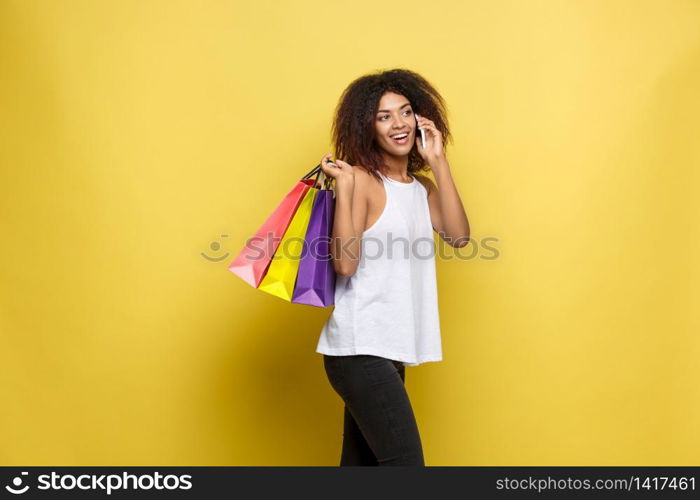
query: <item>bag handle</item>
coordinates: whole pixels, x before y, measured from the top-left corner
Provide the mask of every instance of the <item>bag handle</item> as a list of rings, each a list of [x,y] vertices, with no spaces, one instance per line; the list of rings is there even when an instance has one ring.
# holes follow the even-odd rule
[[[320,189],[325,190],[332,190],[334,185],[334,182],[335,178],[331,176],[327,176],[324,171],[321,174],[321,182]],[[334,198],[335,196],[335,191],[333,194]]]
[[[320,171],[321,171],[321,164],[318,164],[310,171],[302,177],[302,179],[306,179],[312,177],[312,176]]]
[[[321,168],[321,164],[318,164],[309,172],[302,177],[302,179],[308,179],[314,176],[314,182],[313,187],[319,189],[328,190],[332,188],[334,178],[325,175]]]
[[[324,188],[322,189],[329,190],[333,187],[332,186],[334,179],[333,177],[325,176],[323,187]]]

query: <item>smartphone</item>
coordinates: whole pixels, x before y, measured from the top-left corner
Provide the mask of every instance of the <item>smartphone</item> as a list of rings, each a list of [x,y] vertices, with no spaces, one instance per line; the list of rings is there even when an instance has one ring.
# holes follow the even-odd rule
[[[419,128],[421,136],[422,147],[424,150],[426,146],[425,137],[425,132],[423,128]],[[416,119],[416,123],[418,127],[418,125],[417,118]],[[414,115],[415,117],[415,112]]]

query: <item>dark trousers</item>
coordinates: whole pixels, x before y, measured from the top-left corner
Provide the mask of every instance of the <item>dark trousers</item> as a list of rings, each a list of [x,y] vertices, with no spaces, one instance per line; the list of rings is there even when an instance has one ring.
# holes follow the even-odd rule
[[[358,355],[336,356],[323,355],[325,370],[332,388],[345,402],[343,441],[340,466],[372,465],[376,466],[401,465],[425,466],[422,446],[416,421],[405,386],[405,366],[401,362],[371,355]]]

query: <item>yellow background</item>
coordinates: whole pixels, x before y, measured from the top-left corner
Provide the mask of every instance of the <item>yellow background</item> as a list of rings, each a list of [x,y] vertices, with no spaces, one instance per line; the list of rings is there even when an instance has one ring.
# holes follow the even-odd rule
[[[0,1],[0,233],[0,401],[0,462],[4,465],[338,465],[342,435],[342,402],[329,385],[315,343],[330,310],[291,304],[249,287],[226,267],[297,179],[331,151],[329,126],[338,96],[352,79],[376,69],[406,67],[425,75],[447,99],[454,139],[447,156],[471,223],[474,245],[491,236],[498,257],[480,247],[474,259],[437,261],[444,360],[407,369],[407,384],[421,432],[427,465],[699,465],[700,369],[697,191],[700,154],[700,2],[694,1],[328,1]]]

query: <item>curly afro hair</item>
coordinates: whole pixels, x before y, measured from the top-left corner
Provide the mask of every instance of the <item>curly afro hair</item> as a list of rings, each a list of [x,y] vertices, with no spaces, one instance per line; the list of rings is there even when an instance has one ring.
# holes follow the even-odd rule
[[[379,180],[378,171],[383,162],[382,153],[375,139],[374,122],[381,97],[387,92],[393,92],[401,95],[408,99],[414,112],[433,121],[436,127],[443,135],[444,145],[452,139],[448,126],[446,105],[443,98],[427,80],[413,71],[399,68],[371,73],[355,79],[343,92],[336,108],[332,128],[332,138],[335,145],[335,156],[353,165],[359,165]],[[429,170],[429,166],[423,161],[414,144],[409,154],[407,170],[410,173]]]

